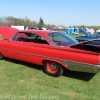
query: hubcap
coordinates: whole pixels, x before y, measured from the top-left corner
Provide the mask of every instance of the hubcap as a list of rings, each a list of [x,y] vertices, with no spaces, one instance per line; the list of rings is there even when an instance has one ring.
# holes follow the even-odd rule
[[[54,62],[50,62],[52,61],[48,62],[46,68],[47,66],[47,71],[51,74],[53,75],[57,73],[58,71],[58,64]]]
[[[57,67],[56,63],[52,63],[51,62],[50,67],[52,70],[56,70],[57,68]]]

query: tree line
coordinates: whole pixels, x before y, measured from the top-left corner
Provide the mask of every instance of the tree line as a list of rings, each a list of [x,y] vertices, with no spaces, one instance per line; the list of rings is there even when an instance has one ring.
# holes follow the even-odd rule
[[[11,16],[7,16],[9,17],[0,17],[0,26],[9,26],[13,25],[20,26],[21,25],[26,27],[24,28],[28,27],[32,28],[35,27],[40,28],[44,27],[50,29],[52,29],[56,27],[56,28],[59,26],[57,26],[53,24],[54,25],[47,24],[46,25],[41,17],[40,16],[39,22],[30,20],[28,17],[22,18],[18,18]],[[79,26],[70,26],[68,27],[81,28],[79,27],[83,28],[87,28],[85,27],[90,28],[95,28],[100,29],[100,26],[89,26],[81,25]],[[61,25],[62,27],[67,28],[65,26]],[[67,22],[66,21],[66,23],[67,23]]]
[[[0,17],[0,26],[9,26],[14,25],[19,26],[23,25],[21,26],[25,26],[25,29],[27,27],[34,28],[32,27],[43,28],[41,27],[52,28],[57,26],[55,25],[45,24],[42,18],[40,16],[39,22],[30,20],[28,17],[22,18],[18,18],[11,16],[7,16],[9,17]]]

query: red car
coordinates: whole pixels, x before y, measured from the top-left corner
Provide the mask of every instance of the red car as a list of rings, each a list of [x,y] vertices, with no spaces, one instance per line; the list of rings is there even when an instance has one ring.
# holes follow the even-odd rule
[[[75,40],[70,37],[66,34],[61,32],[46,30],[48,31],[40,30],[18,30],[13,28],[7,27],[0,27],[0,33],[3,38],[3,39],[0,40],[0,58],[1,60],[4,56],[5,57],[11,58],[19,60],[36,64],[41,65],[42,65],[45,73],[52,76],[59,76],[65,71],[63,70],[68,70],[84,72],[96,73],[100,71],[100,54],[99,56],[100,50],[100,40],[94,40],[81,43],[79,43]]]

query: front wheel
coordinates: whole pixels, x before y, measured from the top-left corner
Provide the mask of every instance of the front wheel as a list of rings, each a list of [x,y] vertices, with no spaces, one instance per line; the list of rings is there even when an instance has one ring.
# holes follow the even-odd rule
[[[49,75],[52,76],[58,77],[59,76],[63,73],[63,69],[61,65],[56,62],[50,61],[45,61],[44,64],[44,72]]]

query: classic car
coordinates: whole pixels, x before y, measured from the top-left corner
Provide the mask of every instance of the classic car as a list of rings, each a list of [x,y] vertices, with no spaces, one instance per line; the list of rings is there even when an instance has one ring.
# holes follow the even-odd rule
[[[45,30],[19,30],[14,28],[6,27],[0,27],[0,33],[3,38],[3,39],[0,40],[0,59],[4,59],[2,58],[5,57],[23,61],[39,65],[41,65],[45,73],[51,76],[59,76],[63,74],[64,70],[79,71],[81,72],[96,73],[100,71],[100,54],[99,56],[100,50],[100,46],[98,42],[99,40],[100,42],[99,38],[98,40],[89,41],[81,43],[78,43],[77,41],[66,34],[61,32]]]
[[[94,39],[100,38],[100,32],[96,32],[92,34],[88,32],[84,29],[80,28],[79,30],[85,35],[83,36],[77,36],[76,39],[78,42],[82,42]]]

